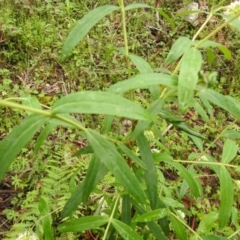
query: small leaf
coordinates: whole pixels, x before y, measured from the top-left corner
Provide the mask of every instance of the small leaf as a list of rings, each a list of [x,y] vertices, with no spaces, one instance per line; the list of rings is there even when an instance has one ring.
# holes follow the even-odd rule
[[[209,235],[207,236],[201,236],[202,240],[228,240],[230,239],[225,237],[214,235]]]
[[[59,225],[57,229],[61,232],[82,232],[86,230],[93,229],[94,229],[105,224],[109,221],[109,218],[105,216],[88,216],[86,217],[81,217],[81,218],[66,222]]]
[[[218,216],[218,212],[210,212],[210,213],[206,215],[202,218],[197,230],[198,235],[205,234],[209,233],[212,229],[217,220]]]
[[[221,228],[225,227],[228,222],[230,218],[233,205],[233,200],[234,194],[233,183],[230,175],[228,171],[225,166],[221,166],[220,171],[220,202],[219,221],[219,227]]]
[[[131,239],[142,240],[142,239],[131,227],[116,219],[112,219],[112,224],[113,226],[116,230],[121,236],[122,238],[127,240]]]
[[[76,25],[71,31],[63,45],[61,56],[61,59],[64,60],[78,43],[82,40],[94,25],[98,22],[105,16],[113,12],[114,11],[119,9],[119,7],[117,6],[110,5],[106,5],[97,8],[87,13],[82,19],[78,21]]]
[[[189,48],[185,53],[183,56],[181,65],[180,69],[178,85],[178,96],[179,108],[182,113],[186,112],[191,103],[193,99],[195,87],[197,85],[198,77],[198,72],[200,71],[202,62],[202,57],[200,51],[195,48]]]
[[[37,98],[30,95],[26,95],[25,97],[23,94],[24,100],[23,99],[22,104],[28,107],[31,107],[37,109],[41,109],[41,105]],[[29,111],[26,111],[28,115],[35,114]]]
[[[52,224],[52,220],[50,212],[47,201],[44,197],[41,197],[39,201],[39,203],[38,207],[40,212],[43,217],[43,218],[41,217],[43,223],[42,224],[44,234],[45,238],[45,239],[54,240],[53,231],[53,229],[51,225]]]
[[[128,118],[133,118],[142,120],[151,121],[152,118],[149,112],[141,107],[140,105],[115,94],[106,92],[83,91],[81,92],[73,93],[66,96],[57,101],[54,105],[52,109],[53,114],[66,113],[80,113],[101,114],[105,114],[109,115],[122,116]]]
[[[159,109],[159,113],[160,117],[161,117],[171,123],[176,122],[184,122],[186,121],[182,118],[173,114],[171,111],[165,109],[161,109],[160,111]]]
[[[238,147],[235,141],[233,141],[229,139],[228,138],[225,142],[223,147],[222,160],[223,163],[230,163],[230,161],[234,159],[236,157],[238,149]]]
[[[164,20],[165,18],[167,22],[171,25],[172,31],[175,31],[176,28],[174,20],[165,12],[161,9],[158,9],[159,14],[162,16],[163,16]]]
[[[178,239],[182,240],[186,240],[187,238],[186,230],[185,229],[183,223],[180,222],[176,217],[171,214],[170,217],[172,224],[174,230],[178,238]]]
[[[14,127],[10,133],[0,142],[0,167],[1,165],[0,172],[0,181],[2,180],[9,167],[23,147],[31,140],[34,135],[39,129],[49,118],[45,116],[33,115],[33,114],[21,122],[18,126]]]
[[[115,148],[114,144],[108,141],[101,135],[95,131],[88,129],[90,130],[86,130],[86,132],[87,138],[96,155],[98,156],[105,165],[112,173],[128,192],[130,194],[137,200],[141,203],[145,203],[146,201],[146,197],[136,177],[129,167],[125,161]]]
[[[140,74],[129,79],[122,81],[119,82],[111,86],[108,90],[110,92],[118,94],[122,94],[132,89],[145,88],[147,88],[152,85],[158,85],[169,86],[176,85],[177,83],[176,78],[172,76],[165,74],[150,73],[146,73],[144,74]]]
[[[193,43],[189,38],[185,37],[179,37],[173,45],[165,61],[165,65],[169,65],[171,63],[176,60],[184,54],[184,53]]]
[[[196,99],[192,99],[194,100],[191,102],[191,105],[196,111],[203,119],[205,122],[209,122],[210,121],[208,116],[203,108]]]
[[[152,8],[152,7],[146,4],[138,3],[132,3],[134,4],[130,4],[125,7],[125,9],[126,11],[139,8]]]
[[[135,219],[133,220],[136,222],[146,222],[155,221],[159,219],[163,218],[169,214],[169,210],[165,208],[160,208],[152,211],[150,211],[139,216]]]

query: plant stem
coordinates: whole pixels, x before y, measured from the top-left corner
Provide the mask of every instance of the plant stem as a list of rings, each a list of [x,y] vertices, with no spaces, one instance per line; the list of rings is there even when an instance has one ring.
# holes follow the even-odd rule
[[[109,221],[107,225],[106,229],[104,233],[103,240],[105,240],[107,236],[108,231],[114,215],[115,213],[115,212],[117,205],[120,195],[118,195],[115,201],[114,206],[112,210],[112,212],[109,218]]]

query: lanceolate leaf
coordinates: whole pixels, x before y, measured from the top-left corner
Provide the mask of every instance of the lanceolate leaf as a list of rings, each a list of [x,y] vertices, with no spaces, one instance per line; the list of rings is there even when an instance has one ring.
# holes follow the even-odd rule
[[[211,89],[205,89],[199,92],[199,96],[203,99],[205,98],[209,101],[223,109],[227,111],[237,118],[240,119],[240,102],[233,98],[229,96],[225,96]]]
[[[202,57],[200,51],[195,48],[189,48],[185,53],[183,56],[179,75],[178,88],[178,94],[179,108],[181,112],[185,112],[187,110],[191,103],[193,99],[194,94],[194,90],[198,80],[198,72],[200,71],[202,62]]]
[[[142,239],[131,227],[116,219],[112,219],[112,222],[113,226],[116,230],[122,237],[122,238],[127,240],[131,239],[142,240]]]
[[[227,139],[224,144],[223,149],[222,158],[222,162],[226,163],[230,163],[230,161],[234,159],[237,154],[238,148],[238,147],[235,141],[229,140],[231,139]]]
[[[95,131],[88,129],[90,130],[86,130],[86,135],[89,142],[95,153],[123,186],[128,192],[131,195],[138,201],[141,203],[146,203],[146,197],[136,177],[129,167],[125,161],[118,152],[113,144],[108,141],[101,135]]]
[[[108,90],[110,92],[114,93],[118,93],[122,94],[127,91],[132,89],[141,88],[147,88],[148,86],[155,85],[160,85],[169,86],[176,85],[177,83],[177,81],[175,77],[168,75],[164,74],[150,73],[143,73],[145,74],[140,74],[136,76],[131,78],[117,83],[111,86]]]
[[[97,156],[93,155],[93,156],[90,162],[86,176],[84,180],[76,190],[68,201],[67,201],[61,214],[63,218],[67,216],[78,207],[79,203],[86,202],[91,192],[98,182],[105,176],[108,171],[108,170],[105,166],[100,160]]]
[[[154,160],[152,154],[151,150],[147,141],[142,132],[138,137],[137,139],[137,143],[139,148],[142,161],[144,162],[147,167],[147,170],[144,174],[147,187],[147,190],[151,206],[152,209],[155,209],[156,207],[158,196],[158,190],[157,185],[158,181],[157,177],[157,173]]]
[[[163,218],[169,214],[169,210],[165,208],[160,208],[152,211],[150,211],[139,216],[135,219],[133,220],[136,222],[144,222],[155,221],[159,219]]]
[[[130,4],[125,7],[126,12],[128,10],[130,10],[140,8],[152,8],[152,7],[146,4],[138,3],[132,3],[134,4]]]
[[[45,239],[54,240],[52,224],[52,220],[47,200],[45,198],[41,197],[39,201],[39,210],[43,218],[41,218],[43,223],[42,223]]]
[[[170,214],[171,223],[172,221],[173,228],[179,240],[186,240],[187,238],[187,236],[185,228],[183,224],[183,223],[180,222],[175,216],[171,215]]]
[[[88,216],[86,217],[81,217],[81,218],[70,221],[63,223],[58,226],[58,230],[61,232],[81,232],[90,229],[94,229],[105,224],[109,221],[109,218],[106,216]]]
[[[31,139],[34,135],[39,129],[49,118],[44,116],[34,115],[30,115],[17,126],[14,128],[12,130],[0,143],[0,182],[2,180],[10,165],[21,150]]]
[[[81,113],[100,114],[104,114],[111,115],[120,116],[142,120],[149,121],[153,120],[149,112],[141,107],[140,105],[115,94],[106,92],[83,91],[81,92],[73,93],[66,96],[57,101],[54,105],[52,109],[53,114],[66,113]]]
[[[63,46],[61,55],[61,59],[64,60],[78,43],[82,40],[94,25],[98,22],[105,16],[113,12],[114,11],[119,9],[119,7],[117,6],[110,5],[106,5],[97,8],[91,11],[85,15],[82,19],[77,22],[76,26],[72,29],[65,42]]]
[[[183,54],[193,43],[189,38],[185,37],[179,37],[175,43],[173,45],[166,59],[165,64],[168,65],[174,61],[176,60],[183,55]]]
[[[228,171],[225,166],[221,166],[220,171],[220,202],[219,221],[219,227],[221,228],[225,227],[229,220],[231,215],[232,210],[234,193],[233,184],[231,177]]]
[[[212,229],[217,220],[218,216],[218,212],[210,212],[210,213],[206,215],[202,218],[197,230],[197,233],[200,235],[205,233],[209,233]]]

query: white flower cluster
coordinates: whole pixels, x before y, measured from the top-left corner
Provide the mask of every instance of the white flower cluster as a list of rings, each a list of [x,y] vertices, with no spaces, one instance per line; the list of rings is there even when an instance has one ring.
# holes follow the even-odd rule
[[[30,231],[25,231],[24,233],[20,234],[16,240],[38,240],[37,236],[35,234],[28,232]]]
[[[240,13],[240,0],[236,0],[236,1],[231,3],[231,4],[226,7],[226,11],[223,13],[226,15],[234,15]],[[240,20],[240,17],[239,18]]]

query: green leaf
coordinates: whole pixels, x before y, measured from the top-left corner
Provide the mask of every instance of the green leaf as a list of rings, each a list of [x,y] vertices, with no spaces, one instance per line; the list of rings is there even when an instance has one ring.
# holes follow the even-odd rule
[[[133,220],[136,222],[146,222],[155,221],[159,219],[163,218],[169,214],[169,210],[165,208],[160,208],[152,211],[150,211],[139,216],[135,219]]]
[[[50,212],[47,201],[44,197],[41,197],[39,201],[38,207],[40,212],[43,217],[43,219],[41,216],[43,230],[45,239],[53,240],[55,239],[53,233],[53,229],[51,225],[52,224],[52,220]]]
[[[204,234],[210,233],[210,232],[212,229],[218,218],[218,212],[210,212],[210,213],[206,215],[202,218],[197,230],[197,232],[199,235]]]
[[[184,205],[175,200],[171,198],[165,197],[160,197],[160,200],[167,206],[175,208],[184,208]]]
[[[173,45],[165,61],[165,65],[169,65],[171,63],[176,60],[184,54],[184,53],[193,43],[189,38],[185,37],[179,37]]]
[[[216,47],[223,53],[227,60],[231,60],[232,57],[231,54],[230,50],[225,46],[216,42],[209,40],[205,41],[204,40],[204,44],[203,42],[199,47],[199,48],[203,48]],[[194,41],[196,42],[196,46],[197,45],[199,41]]]
[[[209,101],[223,109],[230,113],[237,118],[240,119],[240,102],[233,98],[229,96],[225,96],[211,89],[203,89],[198,93],[201,98],[205,98]]]
[[[230,239],[225,237],[214,235],[209,235],[207,236],[201,236],[202,240],[228,240]]]
[[[198,79],[198,72],[200,71],[202,62],[202,57],[200,51],[195,48],[189,48],[185,53],[183,56],[181,65],[180,69],[178,85],[178,96],[179,108],[182,113],[186,112],[189,106],[190,106],[193,99],[195,86],[197,85]]]
[[[134,4],[130,4],[125,7],[125,9],[126,11],[139,8],[153,8],[147,4],[137,3],[132,3]]]
[[[182,118],[178,116],[173,114],[171,111],[164,109],[160,109],[159,112],[160,117],[166,120],[171,123],[176,122],[184,122],[186,121]]]
[[[142,58],[138,56],[131,54],[129,54],[129,56],[131,60],[137,68],[140,73],[142,74],[153,73],[153,69],[151,67],[148,62],[147,62]],[[160,89],[159,86],[155,87],[157,86],[148,85],[150,86],[148,88],[150,92],[153,99],[157,99],[159,96]]]
[[[2,180],[9,167],[23,147],[31,140],[34,135],[44,124],[49,118],[45,116],[34,115],[30,115],[17,126],[13,128],[11,132],[0,142],[0,167],[1,165],[0,172],[0,181]]]
[[[145,182],[146,182],[148,195],[152,210],[156,208],[156,206],[158,198],[158,186],[157,188],[158,182],[157,173],[155,164],[150,147],[143,133],[141,133],[137,138],[137,145],[138,145],[142,161],[144,162],[147,167],[147,171],[144,172]]]
[[[234,195],[234,191],[233,184],[231,177],[228,171],[225,166],[221,166],[220,171],[220,202],[219,221],[219,227],[221,228],[225,227],[228,222],[230,218],[234,199],[233,200]]]
[[[146,203],[146,197],[136,177],[129,167],[125,161],[116,149],[113,143],[111,143],[108,141],[101,135],[95,131],[89,129],[85,131],[89,142],[95,153],[123,186],[135,199],[141,203]]]
[[[169,86],[176,85],[177,83],[176,78],[172,76],[164,74],[152,73],[143,73],[145,74],[140,74],[129,79],[122,81],[119,82],[111,86],[108,90],[108,91],[113,93],[122,94],[132,89],[145,88],[147,88],[152,85],[160,85]]]
[[[203,119],[205,122],[209,122],[210,120],[208,116],[203,108],[196,99],[192,99],[194,100],[191,102],[191,105],[196,111]]]
[[[146,170],[147,170],[147,168],[144,162],[140,159],[127,147],[122,143],[120,142],[118,142],[118,145],[119,147],[122,151],[124,153],[133,161],[142,168]]]
[[[227,138],[236,139],[240,139],[240,133],[235,130],[228,130],[224,131],[221,135],[221,138]]]
[[[125,194],[122,198],[122,206],[121,221],[126,224],[129,225],[131,225],[131,200],[129,194]]]
[[[135,140],[139,134],[143,132],[150,124],[149,122],[145,121],[139,121],[137,125],[135,127],[133,131],[127,136],[127,140]],[[158,115],[160,109],[161,110],[163,108],[165,101],[162,99],[156,99],[151,105],[148,110],[154,117]]]
[[[41,105],[37,98],[30,95],[24,95],[26,96],[22,95],[24,96],[20,96],[25,98],[24,99],[22,102],[22,104],[28,107],[30,107],[38,109],[42,109],[41,106]],[[35,114],[29,111],[26,111],[28,115]]]
[[[167,160],[169,159],[163,157],[159,159],[161,160],[162,160],[168,164],[169,164],[175,168],[179,171],[180,176],[182,176],[187,183],[192,192],[195,197],[198,197],[202,195],[202,188],[198,187],[201,186],[195,181],[199,181],[196,179],[194,179],[194,178],[190,172],[188,172],[186,168],[179,163]],[[155,159],[159,161],[159,160],[156,153],[156,155],[153,156],[157,158]]]
[[[81,217],[81,218],[66,222],[59,225],[57,229],[61,232],[82,232],[86,230],[93,229],[94,229],[105,224],[109,221],[109,218],[106,216],[88,216],[86,217]]]
[[[132,118],[141,120],[150,121],[153,119],[149,112],[141,107],[140,104],[135,103],[120,96],[115,94],[106,92],[83,91],[81,92],[73,93],[66,96],[57,101],[54,105],[52,109],[53,114],[66,113],[81,113],[100,114],[104,114],[111,115],[120,116],[128,118]]]
[[[82,40],[94,25],[102,19],[102,18],[116,10],[120,9],[119,8],[118,6],[109,5],[105,5],[97,8],[87,13],[82,19],[77,22],[76,26],[72,29],[64,43],[61,54],[61,60],[64,60],[78,43]]]
[[[158,9],[159,14],[162,16],[163,16],[163,18],[167,20],[167,22],[171,25],[172,31],[175,31],[176,28],[174,20],[165,12],[161,9]]]
[[[86,202],[91,192],[98,182],[105,176],[108,171],[108,170],[105,166],[99,159],[99,158],[94,155],[93,156],[89,165],[85,179],[75,191],[65,205],[61,215],[63,218],[67,216],[78,207],[78,205],[82,202]]]
[[[230,161],[234,159],[236,157],[238,149],[238,147],[235,141],[233,141],[229,139],[228,138],[225,142],[223,147],[222,160],[223,163],[230,163]]]
[[[180,222],[176,217],[171,214],[170,217],[170,219],[172,223],[173,228],[176,234],[178,239],[181,240],[186,240],[187,238],[187,236],[185,228],[183,224],[183,223]]]
[[[142,240],[142,239],[131,227],[116,219],[112,219],[112,224],[113,226],[116,230],[121,236],[122,238],[127,240],[131,239]]]

